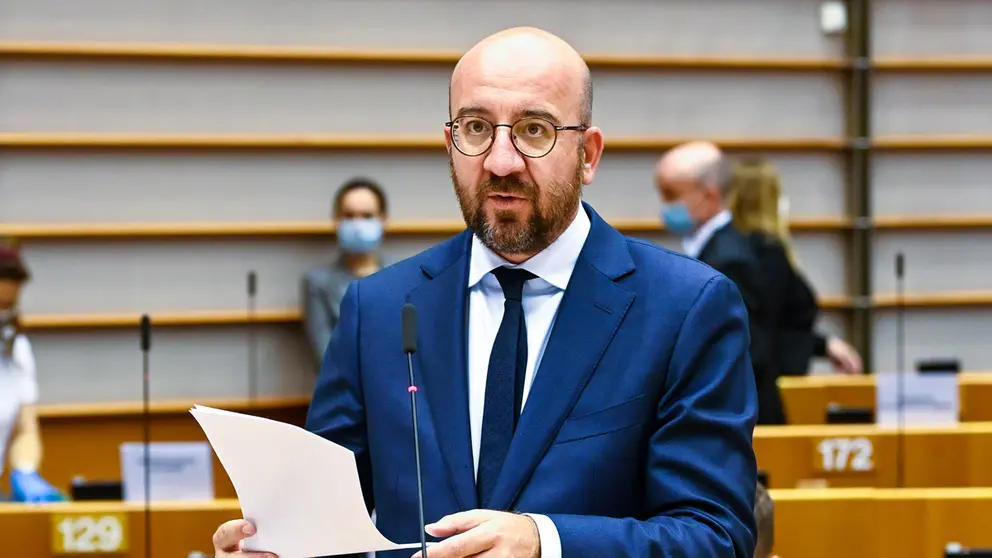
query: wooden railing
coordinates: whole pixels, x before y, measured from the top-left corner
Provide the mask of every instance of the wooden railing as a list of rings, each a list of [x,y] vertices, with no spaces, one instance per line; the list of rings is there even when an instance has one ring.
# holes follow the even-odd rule
[[[52,133],[18,132],[0,133],[0,149],[86,149],[90,150],[105,149],[232,150],[438,150],[444,149],[444,138],[439,126],[437,134],[403,135],[320,134],[192,134],[130,133]],[[704,138],[715,142],[728,151],[834,151],[844,149],[848,143],[842,138],[731,138]],[[690,137],[641,136],[609,136],[606,140],[606,150],[634,152],[642,151],[659,152],[683,143],[702,138]]]
[[[464,53],[453,50],[338,48],[340,47],[179,44],[6,42],[0,44],[0,56],[23,58],[54,58],[160,60],[177,61],[260,62],[342,64],[404,64],[453,66]],[[800,72],[842,70],[850,66],[847,62],[838,58],[789,58],[765,57],[685,56],[630,54],[585,54],[584,58],[590,67],[620,69],[690,69],[783,71]]]
[[[300,323],[302,316],[300,310],[296,308],[277,308],[273,309],[259,309],[252,317],[244,310],[186,311],[149,312],[150,317],[154,326],[177,327],[245,325],[251,323],[272,325]],[[129,313],[95,314],[30,314],[22,317],[22,326],[28,330],[103,329],[138,327],[141,315],[135,312]],[[905,296],[904,306],[908,308],[940,308],[992,306],[992,291],[982,292],[942,293],[912,293]],[[819,305],[824,311],[842,311],[852,308],[853,302],[850,296],[843,295],[820,296]],[[887,294],[874,297],[872,303],[875,308],[893,308],[898,304],[895,296]]]
[[[299,46],[212,44],[65,42],[14,42],[0,42],[0,57],[21,58],[119,59],[185,61],[330,63],[454,65],[463,53],[457,50],[422,49],[380,49],[313,46]],[[849,70],[851,66],[847,60],[837,57],[792,57],[634,54],[612,53],[586,53],[582,56],[592,68],[701,69],[809,72]],[[884,72],[919,73],[928,72],[984,72],[992,70],[992,57],[960,56],[933,58],[879,57],[871,60],[876,70]]]
[[[326,220],[313,222],[299,221],[277,222],[183,222],[161,223],[0,223],[0,236],[17,238],[25,241],[98,239],[103,240],[128,240],[152,238],[276,237],[309,236],[330,236],[336,233],[331,223]],[[464,221],[446,220],[425,220],[421,221],[396,221],[387,224],[386,234],[392,236],[446,236],[456,234],[465,228]],[[821,232],[843,230],[851,227],[850,221],[842,217],[813,217],[793,219],[790,223],[790,228],[796,231]],[[610,224],[623,233],[639,234],[664,233],[664,225],[657,219],[610,219]]]
[[[24,241],[105,240],[125,241],[143,239],[182,239],[256,237],[288,237],[331,236],[336,233],[333,226],[328,220],[315,221],[181,222],[136,223],[0,223],[0,236],[17,238]],[[992,215],[894,216],[875,217],[873,227],[882,230],[955,230],[992,228]],[[456,234],[465,228],[464,222],[455,220],[421,220],[417,221],[396,221],[388,223],[386,233],[391,236],[446,236]],[[797,232],[820,232],[843,231],[853,228],[851,220],[844,217],[823,216],[794,218],[790,222],[790,229]],[[609,219],[610,224],[622,232],[630,234],[665,233],[665,227],[656,219]]]

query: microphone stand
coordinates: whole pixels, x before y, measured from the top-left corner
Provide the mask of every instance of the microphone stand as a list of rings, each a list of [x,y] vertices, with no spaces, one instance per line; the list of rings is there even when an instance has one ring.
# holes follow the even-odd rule
[[[905,365],[905,331],[904,316],[905,312],[904,289],[904,257],[901,252],[896,255],[895,265],[896,277],[896,337],[897,359],[897,409],[898,413],[897,420],[897,487],[902,489],[905,479],[905,451],[904,444],[905,414],[904,387]]]
[[[150,376],[149,372],[150,366],[150,350],[151,324],[149,315],[145,314],[141,316],[140,329],[140,347],[142,352],[143,370],[142,376],[143,392],[143,419],[144,503],[145,537],[145,557],[150,558],[152,546],[151,541],[151,516],[150,512],[151,490],[150,457]]]
[[[415,381],[412,356],[417,351],[416,326],[416,309],[413,304],[408,303],[403,306],[402,315],[402,329],[403,347],[407,357],[409,377],[409,386],[408,391],[410,395],[416,467],[420,530],[422,558],[427,558],[423,488],[420,451],[418,416],[416,397],[417,389]]]
[[[249,403],[254,405],[257,395],[257,340],[255,328],[256,309],[257,273],[253,270],[248,273],[247,280],[248,308],[248,358],[249,380],[248,390],[249,394]]]

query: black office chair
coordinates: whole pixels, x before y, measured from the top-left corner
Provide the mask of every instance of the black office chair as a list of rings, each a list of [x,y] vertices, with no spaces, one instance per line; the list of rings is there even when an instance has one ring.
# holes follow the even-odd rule
[[[992,548],[973,548],[971,549],[963,547],[960,543],[948,543],[945,548],[945,558],[969,557],[972,558],[992,558]]]
[[[875,421],[875,416],[874,409],[870,407],[845,407],[833,402],[828,405],[826,412],[826,424],[873,424]]]

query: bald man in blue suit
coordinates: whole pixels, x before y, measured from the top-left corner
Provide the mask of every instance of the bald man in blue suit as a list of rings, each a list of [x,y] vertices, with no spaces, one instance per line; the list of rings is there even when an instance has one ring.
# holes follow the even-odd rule
[[[401,331],[401,307],[412,302],[418,311],[418,350],[415,354],[427,531],[438,544],[427,549],[429,558],[508,556],[524,558],[709,557],[752,558],[757,538],[753,511],[757,470],[751,441],[758,407],[749,354],[748,317],[740,293],[730,280],[702,263],[619,233],[581,199],[582,186],[591,183],[604,148],[603,133],[591,124],[592,85],[584,62],[567,43],[537,29],[513,29],[486,39],[463,56],[451,78],[450,120],[444,128],[455,188],[468,228],[454,238],[351,284],[341,304],[341,318],[328,347],[307,420],[307,429],[354,451],[368,511],[376,510],[378,530],[395,542],[420,540],[411,412]],[[236,550],[245,521],[223,524],[215,536],[217,556],[249,556]],[[381,554],[408,557],[411,550]]]

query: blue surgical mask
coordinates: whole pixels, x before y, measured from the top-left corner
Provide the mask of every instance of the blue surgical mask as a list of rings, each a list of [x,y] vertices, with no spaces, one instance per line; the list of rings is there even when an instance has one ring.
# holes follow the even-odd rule
[[[663,207],[661,213],[661,218],[667,229],[677,236],[689,236],[696,230],[697,224],[695,220],[691,215],[685,203],[680,202],[678,203],[668,204]]]
[[[338,243],[342,250],[349,253],[370,253],[379,247],[383,236],[383,223],[380,219],[372,218],[364,219],[349,219],[340,221],[337,230]]]

